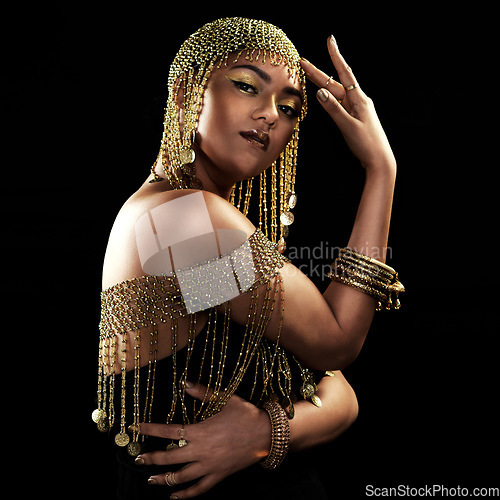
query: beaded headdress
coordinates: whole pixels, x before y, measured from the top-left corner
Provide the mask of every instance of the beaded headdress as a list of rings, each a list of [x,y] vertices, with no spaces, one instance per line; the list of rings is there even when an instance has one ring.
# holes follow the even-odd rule
[[[274,66],[284,65],[290,74],[300,82],[303,100],[300,116],[289,142],[277,160],[260,175],[259,227],[282,253],[285,248],[284,237],[288,236],[288,227],[293,221],[293,215],[290,210],[295,206],[296,196],[294,191],[299,125],[306,113],[305,75],[300,64],[300,57],[295,47],[282,30],[264,21],[236,17],[220,19],[206,24],[193,34],[183,43],[170,68],[168,81],[169,95],[165,111],[163,136],[157,162],[161,162],[167,178],[175,189],[203,189],[193,164],[195,157],[192,147],[201,110],[204,91],[209,77],[214,68],[219,68],[230,60],[236,62],[241,56],[250,61],[270,62]],[[253,178],[238,183],[233,190],[230,201],[247,216],[248,214]],[[181,128],[178,100],[179,91],[183,91],[184,122]],[[278,210],[280,231],[278,236]],[[268,205],[271,213],[268,217]]]

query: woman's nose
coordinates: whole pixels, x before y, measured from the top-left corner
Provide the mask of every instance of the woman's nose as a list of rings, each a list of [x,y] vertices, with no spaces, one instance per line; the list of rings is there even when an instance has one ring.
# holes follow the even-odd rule
[[[253,118],[258,120],[261,119],[267,124],[271,127],[275,125],[279,117],[277,105],[274,99],[270,99],[261,102],[256,107],[253,113]]]

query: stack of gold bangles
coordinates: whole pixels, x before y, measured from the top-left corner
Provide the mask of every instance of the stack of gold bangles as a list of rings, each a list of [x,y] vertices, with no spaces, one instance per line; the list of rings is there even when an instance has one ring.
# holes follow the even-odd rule
[[[332,280],[337,281],[350,286],[377,299],[378,303],[377,310],[381,310],[384,308],[388,310],[400,308],[399,293],[404,292],[404,287],[398,279],[398,273],[391,267],[383,263],[347,248],[340,249],[340,254],[332,265],[332,270],[328,275]]]
[[[275,469],[282,463],[287,454],[290,441],[290,434],[288,418],[284,409],[279,404],[276,400],[272,400],[265,403],[262,408],[269,414],[271,422],[271,427],[272,431],[271,438],[271,448],[267,457],[259,463],[266,469]]]

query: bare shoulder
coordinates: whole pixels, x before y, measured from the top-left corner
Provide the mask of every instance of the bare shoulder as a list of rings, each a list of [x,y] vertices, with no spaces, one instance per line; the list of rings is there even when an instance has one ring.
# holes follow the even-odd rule
[[[186,224],[190,225],[196,222],[196,217],[203,217],[204,214],[208,215],[214,228],[236,228],[248,231],[250,235],[255,229],[253,225],[242,213],[226,200],[217,195],[207,191],[187,189],[183,190],[173,190],[139,194],[127,202],[143,211],[148,210],[162,215],[172,219],[172,223],[180,228]]]
[[[219,230],[228,229],[235,229],[246,238],[254,232],[255,228],[245,216],[226,200],[210,192],[195,190],[163,190],[154,186],[144,186],[131,196],[125,203],[118,214],[110,234],[103,269],[103,287],[106,288],[123,280],[163,271],[158,269],[158,261],[165,263],[172,254],[172,248],[183,249],[182,253],[186,255],[185,249],[195,246],[200,249],[207,248],[206,242]],[[202,257],[197,254],[197,259]]]

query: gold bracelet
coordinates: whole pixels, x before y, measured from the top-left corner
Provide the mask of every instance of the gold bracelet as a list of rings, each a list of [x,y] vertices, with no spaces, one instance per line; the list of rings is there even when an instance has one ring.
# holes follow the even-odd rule
[[[398,279],[398,273],[391,267],[385,264],[367,256],[354,251],[348,248],[340,249],[340,254],[332,265],[332,270],[328,275],[332,280],[343,283],[356,289],[373,297],[378,301],[377,310],[381,310],[384,308],[388,310],[400,308],[399,294],[405,291],[404,287]]]
[[[275,401],[266,401],[262,407],[269,415],[271,423],[272,434],[271,435],[271,448],[267,457],[259,463],[266,469],[276,469],[283,461],[287,455],[290,441],[290,432],[288,418],[283,408]]]

